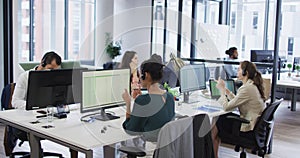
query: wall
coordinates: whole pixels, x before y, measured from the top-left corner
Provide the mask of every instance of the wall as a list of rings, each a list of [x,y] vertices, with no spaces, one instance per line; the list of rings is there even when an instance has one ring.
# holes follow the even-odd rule
[[[123,54],[127,50],[133,50],[138,53],[139,63],[147,59],[149,59],[150,55],[151,41],[151,1],[147,0],[115,0],[114,11],[114,38],[117,40],[122,39],[122,55],[115,59],[120,62]]]

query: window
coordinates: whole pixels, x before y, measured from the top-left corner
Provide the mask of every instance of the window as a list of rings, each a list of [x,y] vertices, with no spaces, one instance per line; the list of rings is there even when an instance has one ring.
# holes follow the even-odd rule
[[[253,17],[252,28],[256,30],[257,30],[258,26],[258,12],[256,11],[253,12]]]
[[[164,30],[165,10],[165,5],[164,7],[165,1],[163,0],[154,0],[153,11],[153,19],[152,42],[152,51],[151,53],[155,54],[155,53],[163,57],[164,50]]]
[[[239,50],[239,58],[250,60],[250,49],[263,49],[264,45],[264,34],[265,4],[265,0],[255,0],[249,1],[235,0],[231,0],[230,22],[230,28],[231,28],[230,34],[230,38],[229,42],[228,47],[236,46]],[[271,20],[273,19],[269,19],[269,21]],[[234,28],[234,32],[233,30],[232,28]],[[252,29],[252,31],[248,29]]]
[[[68,16],[68,46],[67,50],[68,54],[68,59],[78,59],[86,61],[87,60],[93,60],[94,58],[95,46],[94,42],[95,40],[94,27],[95,29],[94,7],[95,6],[94,1],[90,0],[71,0],[69,1]]]
[[[94,35],[95,21],[95,0],[31,0],[33,1],[25,0],[16,0],[14,4],[14,11],[17,15],[17,24],[14,25],[18,31],[16,32],[18,37],[14,42],[18,49],[18,62],[35,61],[40,61],[44,53],[48,51],[56,51],[63,59],[84,60],[93,61],[95,53],[94,43],[95,41]]]

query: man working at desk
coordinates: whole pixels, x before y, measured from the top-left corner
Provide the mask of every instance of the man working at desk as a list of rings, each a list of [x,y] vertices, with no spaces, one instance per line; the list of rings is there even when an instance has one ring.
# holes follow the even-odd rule
[[[33,71],[38,70],[36,71],[43,70],[47,70],[56,69],[60,68],[61,62],[61,57],[57,54],[54,52],[47,52],[43,57],[40,64],[38,65],[34,68],[21,74],[17,81],[16,86],[12,99],[12,105],[14,108],[21,109],[25,110],[26,104],[26,100],[28,84],[29,71]]]
[[[46,70],[59,69],[61,64],[61,57],[56,53],[52,51],[51,52],[47,52],[43,57],[40,64],[35,67],[32,69],[21,74],[17,81],[16,86],[12,99],[12,106],[17,109],[20,109],[25,110],[26,106],[27,91],[28,87],[28,83],[29,71],[35,71]],[[71,155],[71,157],[77,157],[77,151],[74,151],[70,149]],[[26,133],[22,131],[21,131],[19,131],[19,134],[22,132],[26,135]],[[15,132],[18,132],[16,129]]]

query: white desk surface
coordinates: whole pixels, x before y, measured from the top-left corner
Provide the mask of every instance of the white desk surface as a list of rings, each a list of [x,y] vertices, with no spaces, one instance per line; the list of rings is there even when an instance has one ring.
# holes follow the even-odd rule
[[[280,80],[277,80],[277,84],[278,86],[282,86],[290,88],[298,88],[296,89],[300,88],[300,77],[295,77],[296,74],[294,73],[293,72],[291,77],[289,77],[288,78],[287,73],[281,73],[280,76]],[[268,74],[266,75],[262,75],[263,78],[271,79],[272,81],[272,74]]]
[[[39,119],[41,123],[35,124],[31,124],[30,122],[38,120],[35,116],[40,115],[34,111],[14,110],[0,111],[0,118],[7,121],[12,122],[23,127],[30,129],[33,131],[41,133],[47,136],[73,145],[87,150],[97,147],[111,144],[129,139],[135,138],[127,134],[126,134],[122,127],[122,124],[125,119],[125,111],[124,106],[120,108],[115,108],[110,111],[114,111],[117,115],[122,117],[119,119],[108,121],[99,121],[97,120],[91,123],[80,122],[80,119],[83,115],[78,111],[71,111],[66,119],[58,119],[54,118],[53,122],[48,123],[46,118]],[[55,128],[47,128],[49,129],[42,128],[42,126],[52,124]],[[107,129],[103,134],[101,131],[105,125]]]
[[[125,106],[121,107],[108,109],[110,111],[114,111],[116,115],[122,118],[108,121],[99,121],[97,120],[91,123],[81,122],[80,119],[85,114],[81,114],[78,109],[76,110],[72,110],[66,119],[60,119],[54,118],[54,120],[50,123],[47,122],[47,118],[43,118],[37,119],[36,116],[41,115],[34,111],[14,110],[0,111],[0,118],[1,122],[8,124],[13,124],[17,127],[22,127],[28,130],[25,131],[33,131],[37,133],[41,138],[45,138],[60,144],[70,144],[77,147],[88,151],[94,148],[112,144],[137,137],[126,134],[122,127],[122,124],[125,119]],[[226,113],[228,113],[222,110],[215,112],[210,113],[196,109],[204,105],[209,105],[216,106],[221,108],[221,105],[217,101],[206,98],[202,96],[197,93],[193,93],[191,97],[196,98],[200,101],[198,102],[189,104],[178,101],[176,102],[175,109],[176,113],[183,115],[193,116],[197,114],[206,113],[210,116],[211,120],[214,116],[218,116]],[[54,128],[48,128],[48,129],[41,127],[49,124],[54,126]],[[104,126],[108,129],[104,133],[100,133]],[[35,124],[29,123],[38,120],[42,123]]]
[[[203,95],[200,91],[196,91],[195,93],[194,91],[190,97],[190,98],[195,99],[199,102],[191,103],[184,103],[181,101],[176,101],[175,112],[181,115],[193,116],[199,114],[205,113],[209,115],[210,118],[221,115],[227,113],[229,113],[224,111],[222,105],[221,105],[215,100],[213,100],[204,96]],[[196,109],[204,105],[208,105],[213,107],[211,108],[220,109],[219,111],[213,112],[207,112]],[[184,99],[179,99],[182,100]]]

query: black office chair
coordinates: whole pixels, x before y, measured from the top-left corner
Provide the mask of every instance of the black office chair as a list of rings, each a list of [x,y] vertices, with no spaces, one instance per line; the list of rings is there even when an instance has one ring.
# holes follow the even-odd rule
[[[172,156],[176,155],[176,157],[186,157],[185,152],[186,152],[195,158],[214,158],[213,143],[212,145],[211,130],[210,132],[211,127],[208,115],[204,114],[200,114],[195,116],[191,119],[192,121],[186,120],[192,124],[190,125],[189,123],[185,124],[186,128],[184,128],[188,133],[191,132],[192,134],[192,138],[187,135],[182,133],[173,141],[169,143],[164,138],[165,132],[170,132],[170,126],[172,128],[171,132],[182,131],[182,126],[177,128],[175,123],[174,125],[174,121],[167,123],[160,131],[159,135],[162,135],[162,137],[159,136],[158,139],[162,138],[161,139],[162,144],[167,144],[160,147],[154,151],[153,158],[163,157],[172,155]],[[119,151],[126,153],[128,158],[142,157],[146,155],[146,151],[145,153],[144,150],[134,147],[119,147]],[[187,151],[176,150],[178,147],[177,145],[184,145],[183,149],[184,148],[188,148]],[[190,138],[192,139],[193,143],[187,145],[182,142],[190,142]],[[192,145],[193,153],[189,152],[189,145]],[[166,126],[169,126],[169,129],[165,130]],[[172,137],[177,134],[172,133]],[[183,119],[189,119],[188,117]]]
[[[228,119],[234,119],[233,132],[233,134],[224,134],[223,136],[219,136],[222,138],[222,143],[225,143],[235,145],[235,151],[238,152],[240,151],[240,148],[242,148],[240,155],[240,158],[246,158],[246,155],[245,148],[250,149],[252,150],[252,154],[256,154],[261,157],[263,157],[267,153],[270,142],[272,136],[272,132],[274,123],[274,114],[276,110],[282,101],[284,99],[281,99],[277,101],[272,103],[265,108],[262,114],[258,119],[253,130],[251,131],[246,132],[242,132],[240,131],[241,123],[251,123],[247,120],[234,116],[227,116]]]
[[[6,126],[5,128],[4,135],[4,142],[3,140],[5,150],[5,154],[11,158],[13,158],[16,156],[21,156],[24,158],[30,157],[30,152],[25,152],[21,151],[17,152],[13,152],[13,150],[16,145],[18,138],[20,141],[21,142],[17,145],[21,146],[24,142],[24,141],[28,141],[27,133],[21,130],[14,128],[10,126]],[[7,85],[3,88],[3,89],[1,97],[1,106],[6,110],[13,109],[12,105],[11,104],[12,97],[16,83],[11,83]],[[53,156],[61,158],[63,158],[62,154],[47,152],[43,152],[43,156]]]

